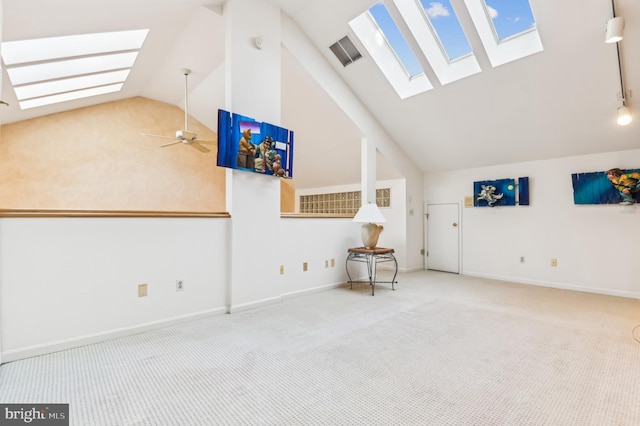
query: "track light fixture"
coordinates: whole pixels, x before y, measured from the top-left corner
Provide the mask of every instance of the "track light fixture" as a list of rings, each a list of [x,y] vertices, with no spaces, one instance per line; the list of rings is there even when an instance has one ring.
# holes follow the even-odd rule
[[[608,20],[606,27],[605,43],[615,43],[623,39],[624,25],[625,25],[623,17],[615,17]]]
[[[632,117],[630,109],[628,107],[624,106],[624,101],[622,107],[618,108],[617,113],[617,124],[623,126],[628,124],[632,121]]]
[[[618,42],[622,40],[624,27],[624,18],[616,16],[614,0],[612,0],[612,5],[613,17],[607,22],[605,42],[608,43],[616,43],[616,47],[619,73],[622,106],[617,109],[617,124],[623,126],[629,124],[632,120],[631,111],[627,105],[621,61],[620,48]]]

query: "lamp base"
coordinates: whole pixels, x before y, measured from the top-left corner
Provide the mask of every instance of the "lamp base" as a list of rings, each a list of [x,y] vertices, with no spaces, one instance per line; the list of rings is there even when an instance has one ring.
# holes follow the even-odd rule
[[[362,225],[361,232],[362,241],[365,248],[370,249],[376,247],[379,236],[383,229],[384,229],[382,225],[378,225],[373,223],[366,223]]]

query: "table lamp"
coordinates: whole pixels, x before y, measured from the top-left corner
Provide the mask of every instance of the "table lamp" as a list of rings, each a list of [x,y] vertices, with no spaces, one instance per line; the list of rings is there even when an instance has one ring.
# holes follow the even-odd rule
[[[368,249],[375,248],[380,234],[384,227],[375,223],[384,223],[386,221],[380,210],[376,204],[370,202],[360,207],[353,220],[354,222],[363,223],[361,231],[363,246]]]

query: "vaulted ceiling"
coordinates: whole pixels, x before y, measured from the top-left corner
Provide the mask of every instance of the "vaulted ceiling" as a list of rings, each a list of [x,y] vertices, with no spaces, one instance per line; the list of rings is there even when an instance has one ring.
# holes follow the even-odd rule
[[[466,30],[483,72],[443,86],[433,77],[434,90],[401,100],[349,28],[348,22],[373,4],[376,0],[272,0],[303,30],[332,67],[391,136],[424,173],[639,148],[640,136],[640,115],[625,128],[614,123],[620,89],[616,46],[604,43],[604,26],[612,14],[612,3],[607,0],[584,2],[580,0],[553,1],[530,0],[544,48],[543,52],[492,68],[475,31]],[[150,33],[122,92],[21,111],[3,66],[1,99],[11,104],[0,108],[2,124],[133,96],[143,96],[183,107],[184,83],[180,68],[192,68],[189,83],[191,90],[189,113],[215,130],[216,109],[224,106],[224,37],[221,12],[225,0],[60,0],[53,2],[37,0],[0,0],[3,6],[2,41],[130,29],[149,28]],[[354,183],[360,180],[359,167],[354,167],[353,158],[359,158],[361,133],[291,54],[283,48],[282,126],[296,130],[296,186],[300,188]],[[616,15],[626,18],[625,39],[619,44],[629,107],[640,112],[635,92],[640,83],[640,3],[636,0],[615,0]],[[327,47],[348,34],[363,53],[365,58],[344,68]],[[378,178],[394,178],[401,174],[380,159]],[[462,22],[470,21],[462,0],[450,0]],[[330,137],[318,126],[318,117],[333,127]],[[332,158],[330,170],[319,158]]]

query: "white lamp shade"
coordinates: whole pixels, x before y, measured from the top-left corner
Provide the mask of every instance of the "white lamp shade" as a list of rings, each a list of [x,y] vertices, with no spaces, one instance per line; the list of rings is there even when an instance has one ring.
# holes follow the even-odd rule
[[[370,202],[362,206],[354,217],[353,221],[361,223],[382,223],[387,222],[376,204]]]
[[[631,112],[629,108],[625,106],[618,108],[617,113],[617,124],[623,126],[628,124],[632,121],[632,117]]]
[[[606,30],[605,43],[614,43],[619,41],[623,39],[623,32],[625,23],[623,17],[614,17],[607,21]]]

